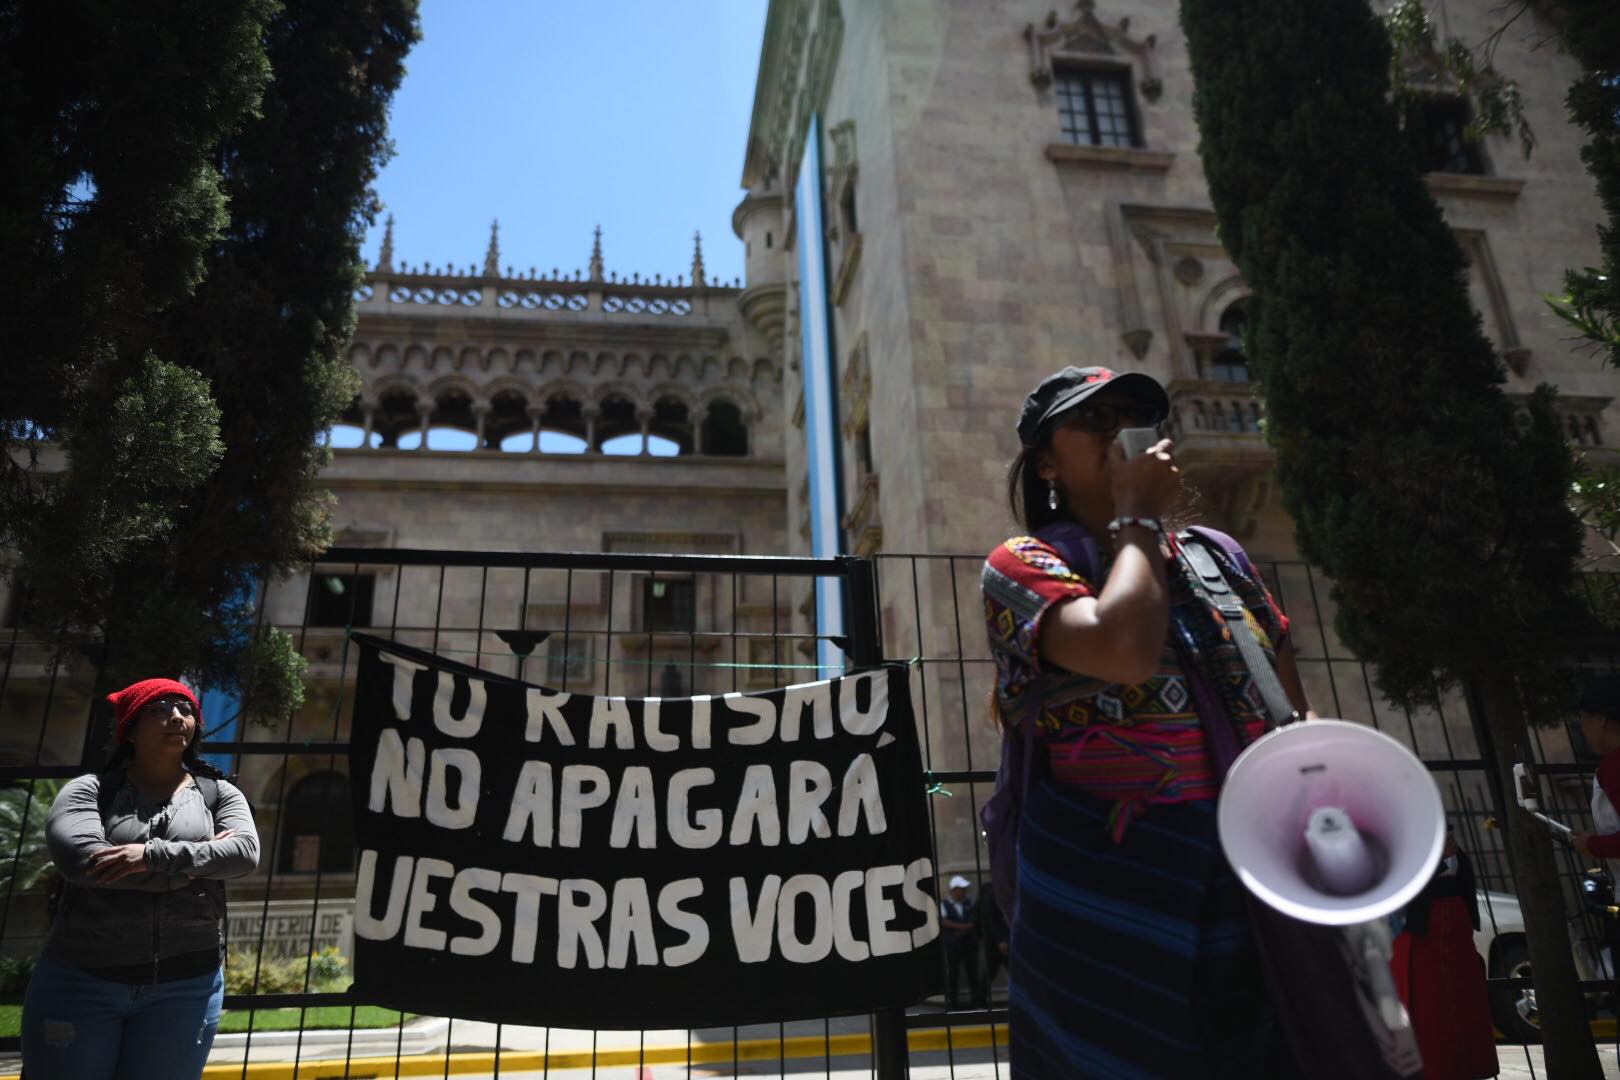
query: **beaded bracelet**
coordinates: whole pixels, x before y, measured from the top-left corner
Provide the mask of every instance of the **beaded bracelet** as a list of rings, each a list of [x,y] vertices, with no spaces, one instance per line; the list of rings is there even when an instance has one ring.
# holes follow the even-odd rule
[[[1162,524],[1158,519],[1154,518],[1131,516],[1121,516],[1114,519],[1108,523],[1107,530],[1112,537],[1117,537],[1123,527],[1135,525],[1147,529],[1157,534],[1163,535],[1164,531]]]

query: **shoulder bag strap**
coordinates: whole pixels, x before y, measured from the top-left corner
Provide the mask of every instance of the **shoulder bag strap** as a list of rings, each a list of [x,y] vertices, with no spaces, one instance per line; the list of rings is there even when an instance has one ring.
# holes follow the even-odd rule
[[[1186,570],[1192,589],[1219,611],[1262,697],[1272,727],[1301,719],[1290,702],[1271,664],[1266,658],[1245,617],[1246,610],[1242,601],[1231,589],[1216,559],[1206,547],[1203,538],[1184,532],[1177,547],[1179,559]]]

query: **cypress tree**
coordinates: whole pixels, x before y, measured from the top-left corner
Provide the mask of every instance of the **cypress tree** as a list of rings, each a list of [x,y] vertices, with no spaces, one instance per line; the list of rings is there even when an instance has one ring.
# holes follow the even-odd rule
[[[300,701],[302,662],[289,638],[258,625],[249,586],[316,554],[327,541],[326,504],[312,483],[325,458],[316,441],[352,397],[353,381],[341,351],[351,331],[361,236],[376,210],[371,184],[388,152],[387,108],[416,35],[415,0],[160,0],[132,7],[85,0],[0,0],[0,153],[20,167],[0,171],[0,239],[8,253],[0,283],[12,299],[0,316],[0,348],[8,360],[8,393],[0,403],[0,544],[18,551],[17,572],[30,598],[27,620],[66,648],[87,638],[105,641],[105,682],[175,671],[243,689],[261,715],[282,714]]]
[[[1544,386],[1518,411],[1502,394],[1505,373],[1466,294],[1463,255],[1419,173],[1389,100],[1389,39],[1365,0],[1182,0],[1181,15],[1191,54],[1202,157],[1223,243],[1252,289],[1248,343],[1264,397],[1279,479],[1301,553],[1332,578],[1338,632],[1355,653],[1376,665],[1379,689],[1396,704],[1423,705],[1460,683],[1476,697],[1500,768],[1500,791],[1511,792],[1509,770],[1525,744],[1528,717],[1556,718],[1554,671],[1562,632],[1575,617],[1573,582],[1581,525],[1566,503],[1573,461]],[[1575,973],[1550,843],[1537,825],[1513,811],[1502,822],[1527,927],[1551,1075],[1572,1077],[1600,1075]]]

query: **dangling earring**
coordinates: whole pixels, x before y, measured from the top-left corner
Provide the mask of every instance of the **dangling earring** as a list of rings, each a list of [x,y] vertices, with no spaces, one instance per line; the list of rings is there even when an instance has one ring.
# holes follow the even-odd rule
[[[1059,494],[1055,479],[1048,479],[1049,491],[1047,500],[1049,509],[1056,511],[1059,505]]]

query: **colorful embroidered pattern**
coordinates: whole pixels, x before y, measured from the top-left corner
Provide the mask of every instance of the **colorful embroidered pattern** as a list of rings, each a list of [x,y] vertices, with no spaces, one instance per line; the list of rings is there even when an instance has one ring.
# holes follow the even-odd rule
[[[1034,537],[1012,537],[988,556],[982,578],[987,629],[998,672],[998,703],[1008,723],[1034,722],[1047,752],[1052,778],[1116,803],[1110,826],[1115,837],[1150,804],[1212,799],[1219,787],[1207,760],[1202,729],[1174,640],[1200,641],[1218,680],[1230,686],[1229,700],[1241,702],[1238,720],[1245,742],[1264,732],[1266,720],[1262,699],[1230,634],[1171,566],[1171,627],[1156,674],[1141,684],[1126,687],[1046,665],[1039,659],[1039,632],[1045,613],[1062,600],[1096,595],[1094,587],[1065,564],[1056,550]],[[1232,573],[1231,585],[1245,603],[1247,620],[1270,660],[1288,625],[1263,583]],[[1041,700],[1040,716],[1030,716],[1036,697]],[[1041,693],[1031,692],[1039,679]]]

